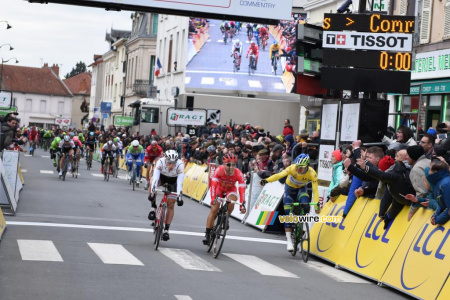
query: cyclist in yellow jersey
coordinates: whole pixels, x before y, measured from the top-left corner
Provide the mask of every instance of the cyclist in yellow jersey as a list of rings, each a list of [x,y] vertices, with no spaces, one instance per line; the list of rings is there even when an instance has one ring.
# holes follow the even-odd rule
[[[281,47],[276,40],[275,40],[271,46],[270,45],[269,56],[271,60],[272,69],[272,73],[274,73],[273,64],[273,62],[275,58],[275,54],[277,51],[280,55],[281,53]]]
[[[301,203],[309,203],[310,201],[306,188],[307,183],[311,182],[312,184],[314,201],[316,203],[315,207],[316,213],[320,210],[319,205],[318,180],[317,173],[309,165],[309,155],[305,154],[301,154],[295,159],[295,163],[290,166],[281,172],[273,175],[266,179],[260,181],[261,186],[269,182],[274,182],[287,176],[285,187],[285,192],[283,198],[283,202],[285,215],[289,215],[292,209],[293,202],[297,200]],[[284,223],[284,226],[287,239],[287,250],[291,253],[294,249],[291,237],[291,229],[292,225],[289,223]],[[309,205],[305,210],[309,213]]]

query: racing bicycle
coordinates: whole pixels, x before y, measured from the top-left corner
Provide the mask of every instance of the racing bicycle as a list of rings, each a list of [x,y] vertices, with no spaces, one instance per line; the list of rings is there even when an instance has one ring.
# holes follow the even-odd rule
[[[276,52],[272,55],[272,65],[274,72],[275,76],[277,73],[277,62],[279,59],[279,53],[278,51]]]
[[[110,171],[114,164],[114,157],[112,156],[107,156],[105,160],[104,166],[103,169],[104,180],[106,181],[110,181],[109,180]]]
[[[92,166],[92,160],[91,153],[91,149],[89,148],[90,149],[86,149],[86,160],[87,170],[91,170],[90,169]]]
[[[310,237],[309,226],[307,222],[300,222],[293,224],[291,234],[291,238],[293,242],[294,249],[292,253],[291,251],[292,256],[295,256],[297,252],[301,253],[303,260],[306,264],[309,258],[310,244]],[[318,203],[305,203],[293,202],[293,215],[306,216],[306,207],[315,205]]]
[[[157,209],[155,222],[153,224],[153,232],[155,237],[154,238],[155,250],[157,250],[159,246],[159,244],[162,238],[162,234],[164,229],[166,213],[167,209],[167,203],[169,195],[173,195],[173,196],[177,197],[177,194],[170,191],[169,190],[169,184],[165,183],[167,184],[163,184],[164,190],[156,189],[154,190],[164,193],[163,199],[161,201]]]
[[[130,179],[130,185],[132,185],[133,189],[134,192],[135,188],[135,187],[139,187],[139,177],[138,179],[136,175],[137,165],[137,161],[133,156],[132,158],[132,165]],[[139,161],[140,163],[140,158]]]
[[[239,52],[235,51],[233,54],[233,72],[235,73],[239,70],[240,66],[239,61]]]
[[[228,210],[229,203],[238,204],[236,205],[241,205],[239,201],[228,200],[228,199],[217,197],[216,200],[220,202],[220,207],[216,217],[215,223],[213,228],[210,232],[209,244],[207,246],[207,250],[208,254],[213,249],[213,257],[217,258],[222,248],[226,235],[228,228],[229,217]]]
[[[254,74],[256,66],[255,63],[256,65],[256,56],[253,54],[252,53],[249,57],[249,61],[248,72],[249,75]]]

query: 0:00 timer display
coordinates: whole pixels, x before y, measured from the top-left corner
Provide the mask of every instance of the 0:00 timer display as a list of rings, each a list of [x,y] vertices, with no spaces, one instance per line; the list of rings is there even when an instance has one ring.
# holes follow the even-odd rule
[[[407,70],[411,70],[411,54],[409,53],[400,53],[402,52],[395,53],[383,51],[380,55],[380,60],[379,64],[380,68],[384,70],[386,69]]]

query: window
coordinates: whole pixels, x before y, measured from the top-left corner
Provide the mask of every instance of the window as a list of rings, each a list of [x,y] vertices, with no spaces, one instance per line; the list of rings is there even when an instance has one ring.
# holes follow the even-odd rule
[[[47,110],[46,105],[46,100],[41,100],[40,103],[40,113],[46,113]]]
[[[431,24],[432,6],[433,3],[432,0],[423,0],[422,5],[422,14],[420,30],[420,43],[423,44],[429,43],[430,39]]]
[[[152,14],[152,21],[151,34],[155,34],[156,35],[158,31],[158,23],[159,15],[157,14]]]
[[[172,61],[172,49],[173,45],[172,34],[170,37],[169,47],[168,62],[167,72],[170,73],[172,69],[172,65],[171,67]]]
[[[26,102],[26,110],[27,112],[31,112],[32,110],[32,99],[27,99]]]
[[[141,115],[141,122],[148,123],[158,123],[159,121],[159,108],[151,107],[147,107],[149,108],[142,108]]]
[[[152,85],[153,85],[154,78],[155,66],[155,61],[156,59],[154,55],[151,55],[150,60],[150,69],[149,84]]]
[[[60,115],[64,114],[64,102],[60,101],[59,103],[58,101],[58,114]]]
[[[445,7],[445,13],[444,24],[443,39],[449,39],[450,37],[450,0],[446,0]]]

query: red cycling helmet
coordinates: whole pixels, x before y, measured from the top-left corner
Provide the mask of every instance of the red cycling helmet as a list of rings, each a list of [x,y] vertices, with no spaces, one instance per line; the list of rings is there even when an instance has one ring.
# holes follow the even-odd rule
[[[227,154],[223,156],[223,161],[224,165],[226,163],[236,163],[237,161],[237,157],[233,154]]]

